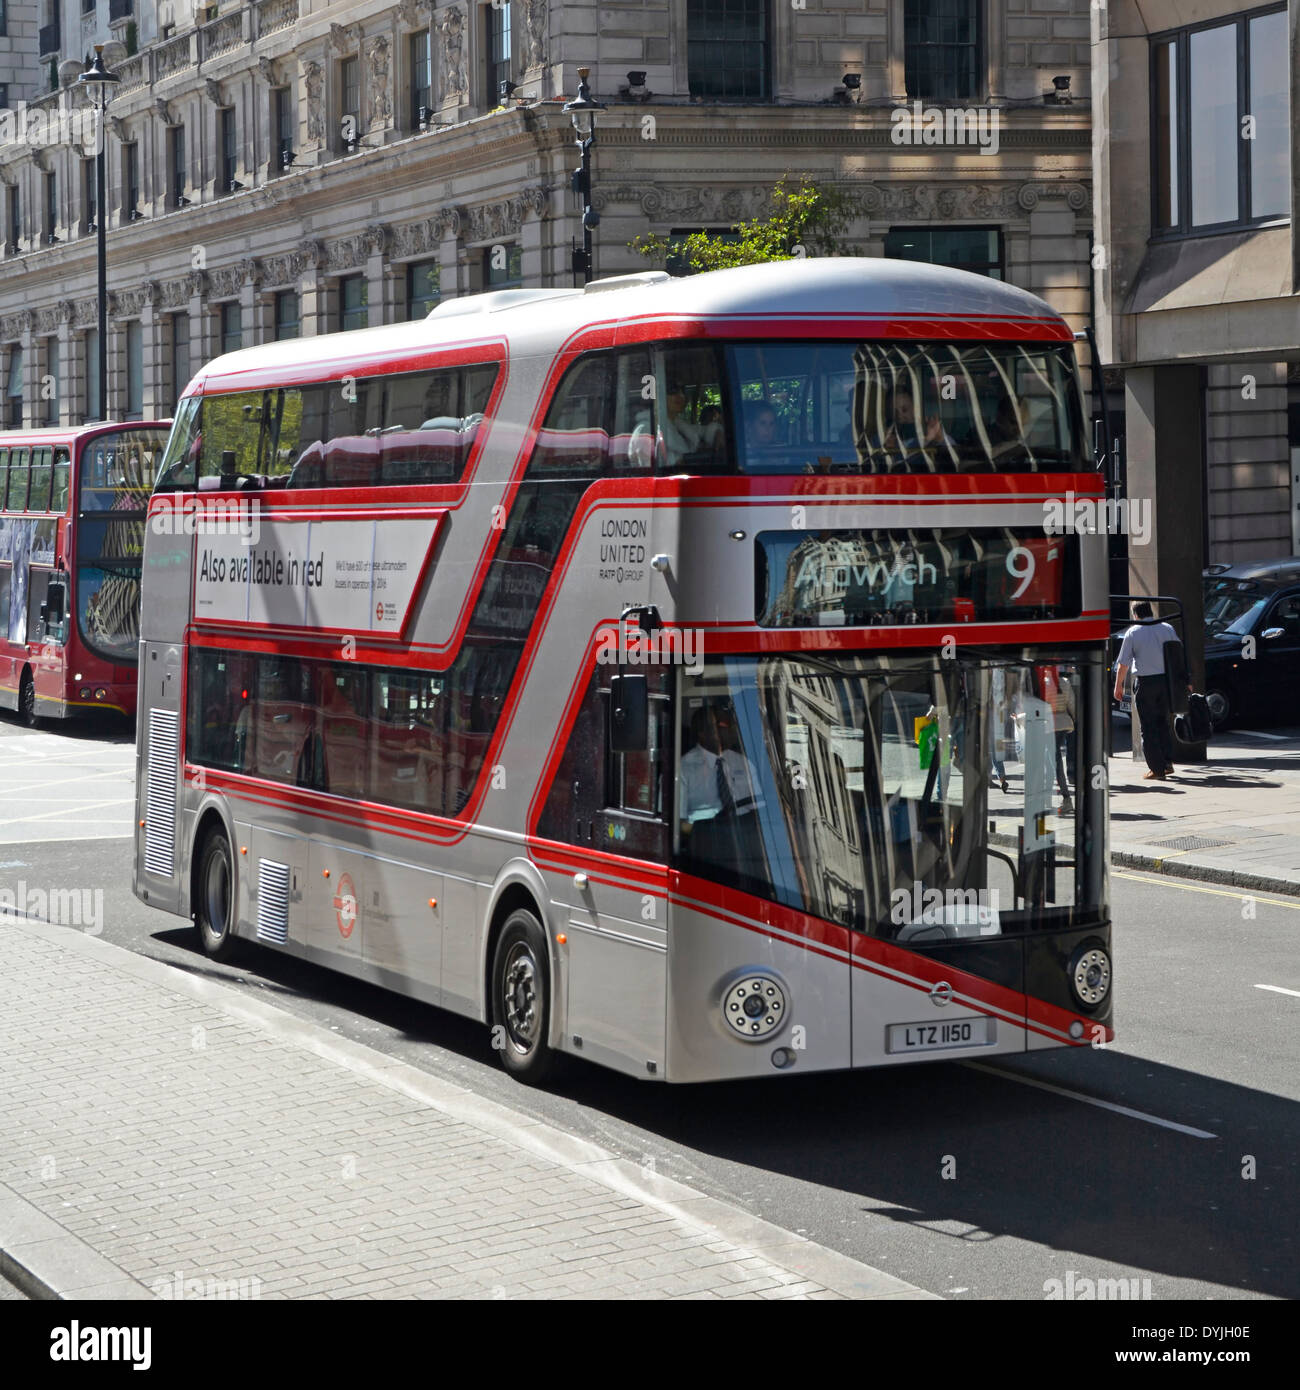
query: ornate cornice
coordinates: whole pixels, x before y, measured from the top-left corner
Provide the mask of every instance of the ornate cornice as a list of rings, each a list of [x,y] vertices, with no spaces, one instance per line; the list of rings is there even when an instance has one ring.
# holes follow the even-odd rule
[[[1072,211],[1081,212],[1090,207],[1089,187],[1079,182],[1034,181],[998,183],[938,182],[919,179],[883,182],[846,179],[836,181],[836,188],[859,201],[861,213],[871,218],[940,219],[1011,219],[1032,212],[1042,199],[1063,199]],[[770,189],[762,186],[729,188],[715,184],[694,184],[648,187],[642,184],[597,185],[593,201],[598,210],[615,203],[636,203],[651,221],[687,216],[706,220],[733,220],[762,213],[770,199]]]
[[[545,188],[539,185],[523,189],[508,199],[469,208],[465,213],[463,235],[468,242],[487,241],[517,234],[526,215],[530,212],[540,217],[546,210],[549,194]]]

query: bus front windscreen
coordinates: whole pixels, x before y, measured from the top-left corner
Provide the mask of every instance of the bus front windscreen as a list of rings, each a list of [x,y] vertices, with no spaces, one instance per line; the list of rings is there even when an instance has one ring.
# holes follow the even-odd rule
[[[148,499],[167,437],[163,430],[126,428],[92,437],[83,444],[79,466],[76,548],[76,609],[81,637],[93,652],[118,664],[133,664],[137,658],[143,545]]]
[[[861,932],[914,944],[1078,926],[1095,922],[1106,909],[1105,793],[1089,770],[1105,761],[1102,752],[1103,666],[1095,652],[1030,649],[940,659],[939,654],[739,657],[706,662],[698,675],[682,675],[677,863],[688,872]]]
[[[725,349],[725,378],[734,443],[734,466],[747,473],[1073,472],[1091,470],[1072,347],[1041,343],[952,343],[910,340],[737,343]],[[706,434],[723,393],[709,347],[694,346],[678,350],[681,361],[667,364],[665,372],[684,384],[681,398],[669,398],[668,414],[677,406],[676,432],[689,437]]]

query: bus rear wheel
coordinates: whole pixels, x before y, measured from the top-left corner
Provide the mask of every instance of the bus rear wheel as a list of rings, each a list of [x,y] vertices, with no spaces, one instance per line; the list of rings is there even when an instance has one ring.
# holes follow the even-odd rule
[[[22,724],[30,728],[38,727],[39,719],[36,710],[36,701],[33,676],[28,668],[23,673],[20,681],[18,713]]]
[[[219,960],[228,958],[234,949],[234,878],[229,840],[223,830],[214,829],[207,835],[200,852],[194,920],[203,950],[210,958]]]
[[[547,1079],[554,1072],[557,1056],[548,1043],[551,1002],[547,948],[544,932],[538,919],[526,908],[513,911],[501,931],[494,954],[492,1000],[493,1044],[506,1070],[523,1082],[536,1085]]]

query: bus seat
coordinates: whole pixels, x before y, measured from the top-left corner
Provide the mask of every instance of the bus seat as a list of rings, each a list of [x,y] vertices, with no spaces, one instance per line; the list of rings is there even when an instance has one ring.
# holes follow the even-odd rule
[[[324,475],[325,445],[320,441],[314,441],[303,450],[293,465],[285,485],[291,488],[302,488],[317,487],[323,485]]]
[[[365,486],[377,482],[377,474],[381,459],[381,444],[379,438],[364,436],[342,436],[329,441],[325,453],[325,486]]]

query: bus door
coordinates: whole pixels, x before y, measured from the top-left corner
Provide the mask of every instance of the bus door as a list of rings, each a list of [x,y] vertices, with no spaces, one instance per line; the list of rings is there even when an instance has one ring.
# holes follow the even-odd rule
[[[583,1055],[641,1077],[664,1075],[668,924],[667,873],[672,795],[670,772],[672,743],[670,673],[660,668],[643,673],[648,685],[646,747],[616,752],[609,732],[618,712],[609,677],[614,668],[600,666],[601,677],[590,698],[598,702],[599,717],[584,722],[591,745],[582,761],[589,773],[575,784],[572,808],[577,837],[595,851],[577,872],[555,880],[556,907],[563,916],[557,926],[568,935],[567,1036]]]
[[[869,679],[862,748],[862,840],[869,908],[866,930],[855,936],[852,1009],[854,1066],[876,1065],[956,1051],[1012,1052],[1024,1050],[1024,975],[1021,938],[1003,933],[1001,913],[1018,907],[1014,847],[1005,852],[988,841],[988,802],[996,751],[990,669],[972,661],[897,662],[897,669]]]

